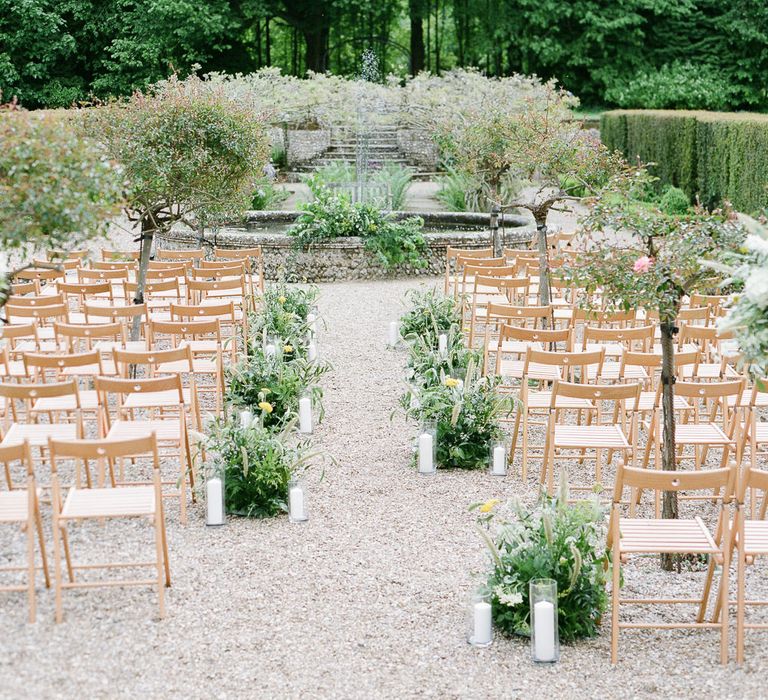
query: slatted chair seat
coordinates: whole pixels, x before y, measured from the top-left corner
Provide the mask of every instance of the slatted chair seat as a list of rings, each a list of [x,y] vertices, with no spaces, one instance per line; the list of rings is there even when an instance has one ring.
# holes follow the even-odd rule
[[[1,444],[2,446],[17,445],[27,440],[32,447],[40,447],[47,446],[49,438],[60,440],[72,440],[78,438],[78,426],[74,424],[29,424],[13,423],[9,428]]]
[[[720,551],[707,527],[699,517],[692,519],[634,519],[620,518],[619,525],[622,553],[656,553],[663,552],[686,553],[719,553]]]
[[[128,341],[124,343],[117,341],[99,341],[93,345],[93,349],[103,354],[110,353],[115,348],[125,349],[132,352],[140,352],[148,350],[148,343],[144,340],[139,340],[137,341]]]
[[[487,345],[488,352],[497,352],[513,354],[524,354],[528,349],[541,350],[545,350],[540,342],[517,341],[503,340],[500,347],[498,343],[492,341]]]
[[[606,381],[616,381],[620,379],[634,382],[648,380],[648,375],[644,368],[636,365],[625,365],[622,377],[621,364],[614,362],[605,362],[600,369],[593,365],[588,367],[587,372],[587,377],[590,382],[594,382],[598,379]]]
[[[598,448],[615,449],[628,449],[630,444],[619,426],[615,425],[555,425],[554,432],[554,447],[564,449],[578,449],[585,448],[594,449]]]
[[[123,403],[123,407],[127,409],[138,409],[158,407],[171,407],[179,405],[179,397],[177,389],[160,392],[154,392],[151,394],[131,394],[126,397]],[[188,388],[183,388],[182,392],[186,404],[192,403],[192,391]]]
[[[65,376],[115,376],[117,372],[114,362],[108,359],[102,359],[101,364],[96,364],[73,367],[66,367],[62,369],[61,374]]]
[[[768,521],[764,520],[745,519],[744,526],[744,536],[742,545],[745,554],[754,556],[768,554]]]
[[[70,488],[61,512],[61,518],[120,517],[149,516],[155,514],[155,490],[153,486],[130,486],[105,489],[84,489]]]
[[[209,373],[213,374],[218,372],[218,366],[216,360],[203,358],[195,358],[192,362],[193,372],[198,373]],[[183,360],[160,363],[155,370],[160,373],[166,373],[189,372],[189,363]]]
[[[719,363],[700,363],[695,366],[690,365],[680,368],[680,374],[681,378],[687,381],[691,379],[709,379],[713,380],[722,378],[729,379],[736,379],[740,376],[736,370],[728,364],[724,367]]]
[[[625,352],[625,346],[620,343],[615,343],[607,342],[605,343],[588,343],[582,347],[583,349],[588,352],[598,351],[603,349],[606,357],[619,357]]]
[[[577,410],[581,409],[586,410],[591,410],[595,408],[594,404],[590,400],[563,396],[558,396],[555,400],[555,408],[560,409]],[[530,391],[527,396],[526,403],[529,409],[537,410],[550,408],[552,399],[552,392],[548,391]]]
[[[26,368],[22,361],[12,360],[1,365],[0,366],[0,376],[4,376],[10,378],[26,378],[29,376]]]
[[[35,413],[55,412],[64,411],[74,411],[77,407],[77,399],[73,396],[62,396],[58,397],[46,397],[38,399],[33,405],[32,410]],[[92,411],[98,409],[98,396],[96,390],[79,390],[79,397],[80,408],[85,411]]]
[[[553,313],[553,317],[555,321],[568,321],[572,320],[573,316],[573,308],[555,307]]]
[[[653,391],[649,391],[647,392],[641,392],[638,408],[639,411],[650,411],[655,408],[657,396],[657,392]],[[682,397],[675,395],[674,398],[674,407],[675,411],[690,411],[693,407]]]
[[[734,443],[717,424],[711,423],[700,423],[698,424],[677,424],[675,428],[675,433],[676,441],[682,444],[697,445],[730,445]]]
[[[179,442],[182,431],[179,420],[119,420],[112,423],[106,438],[117,440],[126,440],[138,437],[146,437],[155,432],[158,442]]]
[[[562,377],[559,368],[555,366],[535,363],[528,364],[528,371],[527,378],[549,381],[553,381]],[[498,363],[497,374],[505,378],[512,378],[519,379],[523,377],[524,369],[526,364],[524,360],[502,360]]]
[[[10,523],[17,522],[22,522],[27,521],[29,505],[29,498],[26,489],[17,489],[12,491],[4,491],[0,492],[0,522]],[[37,488],[38,499],[41,494],[41,489]]]

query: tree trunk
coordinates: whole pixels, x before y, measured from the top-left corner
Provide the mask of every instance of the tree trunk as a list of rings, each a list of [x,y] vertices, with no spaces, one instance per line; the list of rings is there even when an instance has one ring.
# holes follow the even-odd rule
[[[141,220],[141,230],[140,257],[139,268],[136,280],[137,284],[136,291],[134,298],[134,304],[140,304],[144,303],[144,292],[148,267],[155,230],[155,226],[152,217],[145,215]],[[130,337],[131,341],[138,341],[140,338],[141,320],[141,316],[135,316],[133,320]]]
[[[329,28],[322,26],[304,30],[304,37],[306,45],[305,62],[305,70],[323,74],[327,68],[327,41],[329,34]]]
[[[410,28],[410,73],[414,76],[425,69],[425,50],[423,24],[423,0],[409,0]]]
[[[676,457],[674,395],[675,367],[674,362],[674,319],[664,318],[660,324],[662,356],[662,372],[661,376],[662,390],[663,443],[662,448],[662,470],[676,471]],[[662,517],[666,519],[676,519],[678,515],[678,504],[676,492],[665,492],[663,498]],[[661,554],[661,562],[663,570],[672,571],[677,557],[671,554]]]
[[[548,255],[548,244],[547,235],[546,214],[544,214],[542,219],[541,215],[535,215],[537,234],[537,245],[539,256],[540,271],[539,272],[539,302],[541,306],[548,306],[550,303],[550,281]]]
[[[270,29],[271,17],[267,17],[265,21],[265,62],[266,66],[271,66],[271,34]]]

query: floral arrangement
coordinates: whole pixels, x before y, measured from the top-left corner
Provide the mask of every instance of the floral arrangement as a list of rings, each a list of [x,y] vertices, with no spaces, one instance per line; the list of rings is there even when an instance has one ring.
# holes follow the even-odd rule
[[[757,224],[749,224],[751,231],[738,251],[724,253],[725,266],[721,267],[729,276],[725,282],[735,289],[728,314],[719,322],[718,327],[723,331],[733,331],[745,361],[749,363],[751,371],[763,379],[768,372],[768,227]]]
[[[310,332],[310,326],[308,318],[314,307],[318,296],[317,287],[302,288],[281,283],[276,283],[265,290],[259,309],[249,315],[249,355],[257,354],[267,337],[271,336],[280,340],[283,358],[287,360],[306,357],[307,351],[306,342]]]
[[[543,495],[536,508],[530,510],[515,499],[508,504],[509,518],[499,507],[499,501],[494,499],[483,504],[475,504],[470,508],[477,513],[478,527],[491,555],[491,568],[487,578],[487,586],[491,594],[492,615],[497,628],[507,635],[530,635],[529,581],[538,578],[549,578],[557,581],[559,637],[565,642],[597,635],[602,617],[609,603],[606,588],[608,557],[602,546],[604,515],[597,499],[568,504],[567,483],[562,479],[562,492],[556,499]]]
[[[212,472],[223,475],[225,505],[228,513],[248,517],[271,517],[287,510],[286,499],[289,483],[313,456],[308,452],[305,444],[293,445],[287,432],[290,426],[286,426],[285,433],[275,433],[255,422],[249,426],[241,426],[238,416],[233,416],[227,420],[217,419],[212,422],[205,443],[207,455],[207,468]]]
[[[434,350],[438,349],[438,338],[439,334],[453,332],[454,342],[461,342],[460,331],[462,327],[462,311],[460,302],[453,298],[442,293],[435,289],[421,290],[416,289],[407,291],[405,298],[410,308],[400,317],[400,334],[408,342],[420,339],[425,342],[430,349]]]

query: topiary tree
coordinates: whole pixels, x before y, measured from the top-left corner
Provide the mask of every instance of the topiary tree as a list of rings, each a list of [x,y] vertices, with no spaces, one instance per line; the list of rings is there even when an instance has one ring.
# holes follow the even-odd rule
[[[690,216],[671,216],[648,206],[639,205],[628,196],[617,195],[594,203],[584,223],[583,251],[563,267],[564,276],[586,291],[585,301],[600,290],[605,306],[627,311],[640,308],[659,313],[662,359],[662,396],[663,430],[662,469],[676,470],[674,395],[675,369],[674,362],[675,322],[684,298],[693,292],[716,293],[724,276],[702,260],[715,258],[723,249],[736,249],[744,237],[744,231],[731,212],[720,210],[709,213],[700,209]],[[663,518],[677,518],[677,501],[674,493],[664,493]],[[671,559],[666,557],[665,565],[671,568]]]
[[[86,240],[106,231],[109,221],[120,209],[123,182],[121,169],[112,162],[98,142],[84,134],[79,127],[79,113],[72,111],[29,112],[8,104],[0,113],[0,257],[0,307],[7,299],[12,278],[24,268],[10,269],[10,256],[15,251],[20,260],[28,258],[38,249],[73,249]]]
[[[570,94],[547,83],[543,93],[524,99],[525,108],[507,112],[488,104],[470,114],[464,113],[436,124],[435,135],[443,151],[457,169],[479,179],[487,190],[489,199],[503,209],[522,208],[532,213],[537,229],[537,242],[540,259],[540,304],[547,305],[550,299],[547,224],[548,213],[560,203],[580,201],[601,196],[608,192],[627,190],[632,182],[633,171],[618,153],[612,153],[573,120],[570,108],[576,103]],[[527,189],[516,201],[500,202],[500,188],[503,177],[511,177],[527,185]]]
[[[263,117],[251,109],[246,101],[236,102],[228,99],[220,88],[193,76],[182,81],[174,77],[155,86],[147,93],[135,93],[130,99],[93,109],[88,122],[113,158],[122,164],[128,184],[128,194],[125,209],[128,218],[140,227],[141,254],[135,303],[142,303],[147,269],[155,233],[169,230],[176,222],[183,222],[194,227],[240,216],[248,207],[255,183],[268,157],[268,141]]]

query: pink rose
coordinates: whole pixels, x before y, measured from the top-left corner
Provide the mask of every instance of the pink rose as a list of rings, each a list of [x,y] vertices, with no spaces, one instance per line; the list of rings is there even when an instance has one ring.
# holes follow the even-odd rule
[[[636,260],[633,266],[634,273],[643,273],[648,271],[653,263],[653,260],[647,256],[642,256]]]

